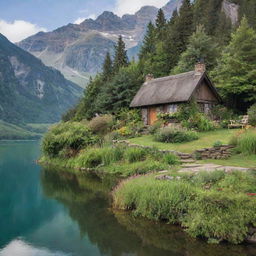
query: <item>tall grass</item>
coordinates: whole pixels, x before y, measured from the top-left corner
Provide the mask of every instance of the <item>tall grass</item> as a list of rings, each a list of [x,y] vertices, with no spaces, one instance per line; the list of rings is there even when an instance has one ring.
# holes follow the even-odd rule
[[[148,153],[146,149],[135,147],[132,147],[128,148],[125,152],[125,158],[129,163],[138,162],[136,161],[141,161],[145,160],[145,159],[148,154],[146,153]]]
[[[256,154],[256,132],[246,132],[246,133],[242,135],[240,139],[238,141],[238,145],[239,149],[242,153],[249,154]]]
[[[183,174],[180,178],[167,181],[156,180],[154,176],[146,176],[134,177],[120,183],[113,192],[113,204],[115,208],[126,210],[132,210],[134,214],[149,218],[155,220],[164,220],[171,223],[180,223],[193,237],[206,237],[211,242],[228,241],[235,244],[243,241],[246,237],[249,231],[249,227],[256,226],[256,203],[254,198],[246,194],[249,192],[256,191],[256,176],[252,173],[233,172],[228,174],[220,171],[210,173],[202,172],[196,175]]]
[[[128,176],[136,174],[143,174],[152,171],[167,170],[171,165],[175,165],[179,164],[179,159],[175,156],[171,154],[164,154],[154,150],[150,149],[131,147],[117,146],[109,146],[107,147],[93,147],[87,148],[81,151],[77,156],[73,158],[67,159],[68,164],[69,167],[99,169],[107,173],[118,174],[125,176]]]
[[[235,146],[236,146],[238,151],[245,154],[250,155],[256,154],[256,129],[251,129],[244,132],[232,137],[230,143],[231,144]]]
[[[136,215],[140,215],[147,218],[157,220],[168,220],[168,222],[176,223],[180,221],[188,206],[189,201],[193,199],[193,190],[194,190],[190,184],[179,181],[174,181],[171,183],[166,182],[162,182],[152,179],[148,179],[142,176],[135,179],[130,179],[120,184],[113,193],[114,197],[114,207],[121,209],[128,210],[126,209],[133,210]]]

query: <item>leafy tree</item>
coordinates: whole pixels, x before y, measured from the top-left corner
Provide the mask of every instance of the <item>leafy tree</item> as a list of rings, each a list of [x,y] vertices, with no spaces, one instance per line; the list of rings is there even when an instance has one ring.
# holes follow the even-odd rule
[[[121,35],[120,35],[118,39],[118,41],[115,47],[115,52],[113,65],[113,69],[116,74],[122,66],[123,67],[124,67],[128,65],[128,59],[127,54],[126,47]]]
[[[193,33],[189,40],[189,43],[186,51],[182,54],[178,64],[173,70],[171,73],[176,74],[193,70],[195,65],[198,60],[204,60],[207,68],[208,70],[212,70],[215,67],[217,54],[217,45],[210,36],[207,35],[203,26],[199,25],[197,28],[196,32]]]
[[[113,65],[109,52],[107,52],[104,62],[103,66],[103,70],[102,75],[104,80],[107,81],[112,77],[113,73]]]
[[[84,96],[76,108],[76,113],[74,117],[73,116],[73,120],[79,121],[83,119],[90,119],[94,117],[96,113],[101,113],[102,111],[99,107],[98,103],[98,99],[104,89],[105,83],[103,80],[101,75],[97,75],[94,79],[91,79],[89,84],[88,84],[86,90],[85,88]]]
[[[233,106],[238,110],[245,112],[248,107],[249,106],[256,101],[256,34],[254,30],[250,27],[246,18],[243,18],[241,24],[235,33],[232,34],[232,38],[230,43],[223,52],[222,56],[216,69],[214,70],[213,75],[215,78],[216,83],[220,88],[223,96],[229,106]]]

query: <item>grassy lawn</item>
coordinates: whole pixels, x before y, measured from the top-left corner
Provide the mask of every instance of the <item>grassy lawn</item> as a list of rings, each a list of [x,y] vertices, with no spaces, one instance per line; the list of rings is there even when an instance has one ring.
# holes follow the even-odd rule
[[[199,133],[200,137],[198,140],[190,142],[184,143],[166,143],[158,142],[154,141],[154,139],[152,135],[147,135],[140,137],[129,139],[128,141],[132,143],[147,146],[153,146],[159,149],[166,150],[173,150],[182,152],[187,153],[191,153],[198,149],[212,147],[213,145],[216,141],[220,141],[224,144],[228,144],[229,141],[233,134],[237,133],[238,129],[227,130],[229,129],[219,129],[221,130],[217,130],[208,132],[203,132]]]
[[[200,163],[210,163],[227,166],[233,166],[249,168],[256,168],[256,155],[244,156],[246,155],[233,155],[233,156],[226,160],[215,160],[213,159],[198,161]]]

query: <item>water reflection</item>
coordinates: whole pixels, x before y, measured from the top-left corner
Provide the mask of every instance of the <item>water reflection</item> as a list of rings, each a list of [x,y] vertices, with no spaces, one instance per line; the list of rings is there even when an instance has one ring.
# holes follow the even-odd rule
[[[37,256],[69,256],[72,254],[66,254],[62,252],[51,252],[47,249],[43,248],[36,248],[29,244],[21,240],[14,240],[6,246],[0,253],[1,256],[32,256],[36,255]]]
[[[50,170],[43,170],[41,178],[45,195],[55,199],[62,203],[68,210],[69,215],[79,226],[81,237],[87,236],[91,243],[97,245],[101,254],[115,256],[125,255],[154,256],[162,255],[177,256],[185,255],[192,256],[256,256],[256,246],[250,246],[214,245],[208,245],[204,241],[193,239],[188,236],[178,227],[171,225],[155,223],[141,218],[134,218],[131,214],[118,211],[113,212],[110,208],[110,200],[109,192],[117,180],[110,177],[103,177],[102,181],[98,176],[86,174],[74,175],[67,173]]]

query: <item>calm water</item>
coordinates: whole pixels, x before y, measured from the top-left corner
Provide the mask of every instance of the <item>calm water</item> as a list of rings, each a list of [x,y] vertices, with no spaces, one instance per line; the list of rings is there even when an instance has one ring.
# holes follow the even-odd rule
[[[207,245],[204,241],[190,239],[180,228],[167,225],[150,222],[143,219],[134,218],[129,214],[121,212],[112,212],[110,208],[110,201],[109,192],[114,182],[110,177],[106,177],[101,180],[96,177],[85,175],[75,176],[67,173],[50,170],[43,170],[33,162],[39,155],[39,142],[0,142],[0,256],[65,256],[74,255],[99,256],[103,255],[124,256],[163,256],[167,255],[174,256],[256,256],[256,246]]]

